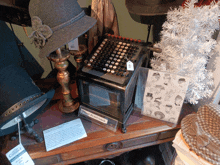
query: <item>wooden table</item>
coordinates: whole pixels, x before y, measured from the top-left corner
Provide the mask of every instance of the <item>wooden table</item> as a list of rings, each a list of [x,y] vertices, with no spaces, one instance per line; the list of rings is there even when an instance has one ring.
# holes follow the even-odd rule
[[[121,133],[121,129],[119,129],[115,132],[110,131],[104,128],[86,120],[82,119],[83,124],[87,133],[87,137],[77,141],[51,151],[47,152],[46,151],[44,142],[38,143],[33,139],[24,134],[23,134],[21,139],[22,143],[29,154],[36,164],[37,165],[60,164],[71,164],[85,161],[100,158],[104,158],[116,156],[128,151],[149,146],[171,141],[173,140],[176,133],[179,129],[179,125],[173,128],[167,125],[167,123],[144,116],[141,116],[139,112],[134,111],[130,117],[127,123],[127,133]],[[40,122],[33,127],[39,135],[43,136],[43,130],[56,126],[68,121],[73,120],[77,118],[77,113],[67,114],[61,113],[58,109],[58,104],[53,102],[37,117]],[[7,152],[18,144],[18,140],[14,141],[7,141],[6,147],[2,151],[3,154],[8,153]],[[184,103],[183,110],[183,114],[187,114],[192,112],[192,107]],[[185,117],[182,114],[181,117]]]

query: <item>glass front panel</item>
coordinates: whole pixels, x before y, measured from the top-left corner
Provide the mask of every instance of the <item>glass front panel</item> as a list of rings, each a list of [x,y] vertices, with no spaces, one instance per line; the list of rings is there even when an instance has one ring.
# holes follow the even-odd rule
[[[86,104],[90,105],[95,108],[108,114],[115,117],[119,117],[120,105],[120,93],[116,91],[112,91],[107,88],[100,86],[96,84],[90,83],[85,81],[81,81],[82,83],[81,87],[83,88],[81,92],[81,101]]]

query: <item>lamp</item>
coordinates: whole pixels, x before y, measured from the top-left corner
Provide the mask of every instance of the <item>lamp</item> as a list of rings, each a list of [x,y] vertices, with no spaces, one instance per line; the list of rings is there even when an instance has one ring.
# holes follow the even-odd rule
[[[14,65],[10,65],[0,70],[0,128],[0,136],[4,136],[17,131],[18,129],[18,121],[25,131],[34,136],[35,139],[39,142],[43,141],[30,126],[34,119],[48,104],[52,98],[54,94],[54,90],[48,91],[45,95],[35,84],[24,69],[18,66]]]
[[[67,51],[63,51],[60,49],[71,41],[80,36],[89,30],[97,21],[93,18],[87,16],[78,3],[77,0],[58,0],[60,1],[52,0],[37,0],[31,0],[29,4],[29,11],[32,23],[32,29],[33,31],[30,37],[35,45],[35,46],[40,48],[40,52],[39,54],[40,58],[47,58],[55,62],[55,66],[58,70],[57,78],[59,83],[61,84],[63,96],[64,98],[60,104],[60,110],[65,113],[69,113],[74,111],[78,109],[79,103],[73,100],[70,93],[69,85],[69,74],[66,70],[68,64],[66,60],[70,57]],[[51,52],[56,52],[56,55]]]

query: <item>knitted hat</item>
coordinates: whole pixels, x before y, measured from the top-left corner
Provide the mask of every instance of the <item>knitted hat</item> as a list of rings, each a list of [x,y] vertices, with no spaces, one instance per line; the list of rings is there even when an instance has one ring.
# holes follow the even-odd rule
[[[42,58],[47,56],[54,51],[70,42],[71,41],[76,38],[88,31],[96,22],[96,20],[86,15],[76,0],[31,0],[29,4],[29,12],[31,17],[32,25],[32,29],[33,31],[30,37],[33,41],[36,47],[40,48],[39,56]]]
[[[185,140],[193,151],[200,156],[211,163],[218,165],[220,165],[220,111],[219,106],[211,104],[213,105],[207,105],[200,107],[197,113],[198,114],[191,114],[187,116],[182,120],[181,125],[182,134]]]

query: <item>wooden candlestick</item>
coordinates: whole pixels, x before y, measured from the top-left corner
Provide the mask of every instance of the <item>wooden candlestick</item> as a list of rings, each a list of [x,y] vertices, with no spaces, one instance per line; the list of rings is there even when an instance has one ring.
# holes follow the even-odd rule
[[[74,58],[77,64],[77,68],[75,69],[79,70],[82,66],[83,55],[87,52],[87,48],[86,45],[81,45],[80,43],[79,48],[79,50],[70,50],[70,54],[74,56]]]
[[[69,113],[73,112],[78,109],[79,105],[79,102],[72,99],[71,92],[69,85],[69,80],[70,80],[69,76],[69,72],[66,70],[68,66],[68,62],[67,60],[70,56],[69,51],[65,50],[64,50],[61,52],[60,48],[56,50],[56,54],[49,54],[51,55],[47,58],[50,60],[54,62],[55,62],[55,67],[58,71],[57,75],[57,79],[62,88],[63,100],[60,100],[59,104],[59,108],[61,112],[65,113]]]

